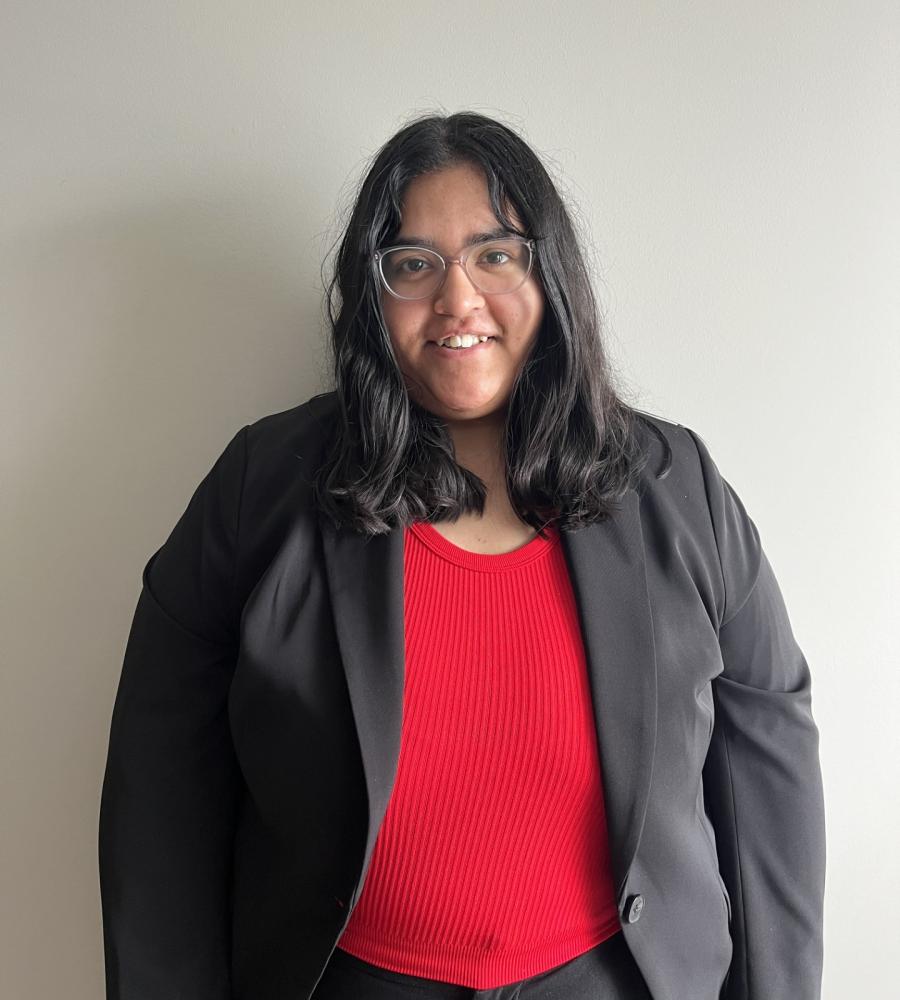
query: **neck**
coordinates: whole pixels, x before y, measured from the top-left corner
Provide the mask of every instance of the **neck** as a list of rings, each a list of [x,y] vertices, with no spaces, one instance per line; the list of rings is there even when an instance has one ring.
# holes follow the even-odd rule
[[[459,465],[469,470],[482,479],[487,489],[487,503],[492,504],[506,495],[505,474],[505,458],[503,446],[505,416],[492,414],[483,418],[457,422],[447,422],[449,432],[453,441],[456,460]]]

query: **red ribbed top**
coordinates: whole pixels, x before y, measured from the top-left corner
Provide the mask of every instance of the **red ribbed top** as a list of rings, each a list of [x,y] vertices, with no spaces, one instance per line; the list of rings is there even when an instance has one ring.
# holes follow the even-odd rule
[[[401,744],[396,782],[359,898],[338,945],[365,961],[403,973],[451,982],[474,989],[492,989],[545,972],[589,950],[620,929],[608,851],[605,813],[592,701],[575,600],[558,531],[552,527],[511,553],[477,554],[454,545],[429,524],[421,521],[404,533],[406,667]]]

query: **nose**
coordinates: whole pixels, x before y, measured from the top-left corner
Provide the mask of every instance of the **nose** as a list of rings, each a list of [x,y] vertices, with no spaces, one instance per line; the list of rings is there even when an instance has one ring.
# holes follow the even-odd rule
[[[443,284],[435,296],[434,307],[438,313],[450,315],[463,315],[473,310],[484,306],[484,298],[481,292],[474,286],[463,267],[459,262],[454,261],[449,263]]]

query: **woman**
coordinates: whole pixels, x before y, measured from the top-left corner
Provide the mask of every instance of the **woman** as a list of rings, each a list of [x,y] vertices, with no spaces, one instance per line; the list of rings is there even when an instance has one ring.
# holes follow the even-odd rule
[[[607,998],[795,1000],[820,996],[825,848],[822,789],[809,674],[755,526],[696,432],[631,408],[616,394],[602,348],[589,278],[566,209],[538,157],[511,129],[484,116],[468,113],[417,119],[384,144],[364,179],[341,245],[329,297],[335,362],[335,389],[242,428],[227,445],[144,573],[114,709],[100,815],[100,865],[108,997],[273,1000],[401,998]]]

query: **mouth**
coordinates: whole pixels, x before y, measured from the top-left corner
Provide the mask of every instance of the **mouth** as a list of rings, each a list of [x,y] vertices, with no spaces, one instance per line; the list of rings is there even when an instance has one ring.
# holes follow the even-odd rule
[[[448,351],[461,352],[481,348],[497,338],[490,335],[474,333],[465,333],[461,334],[450,334],[436,340],[428,341],[429,345]]]

